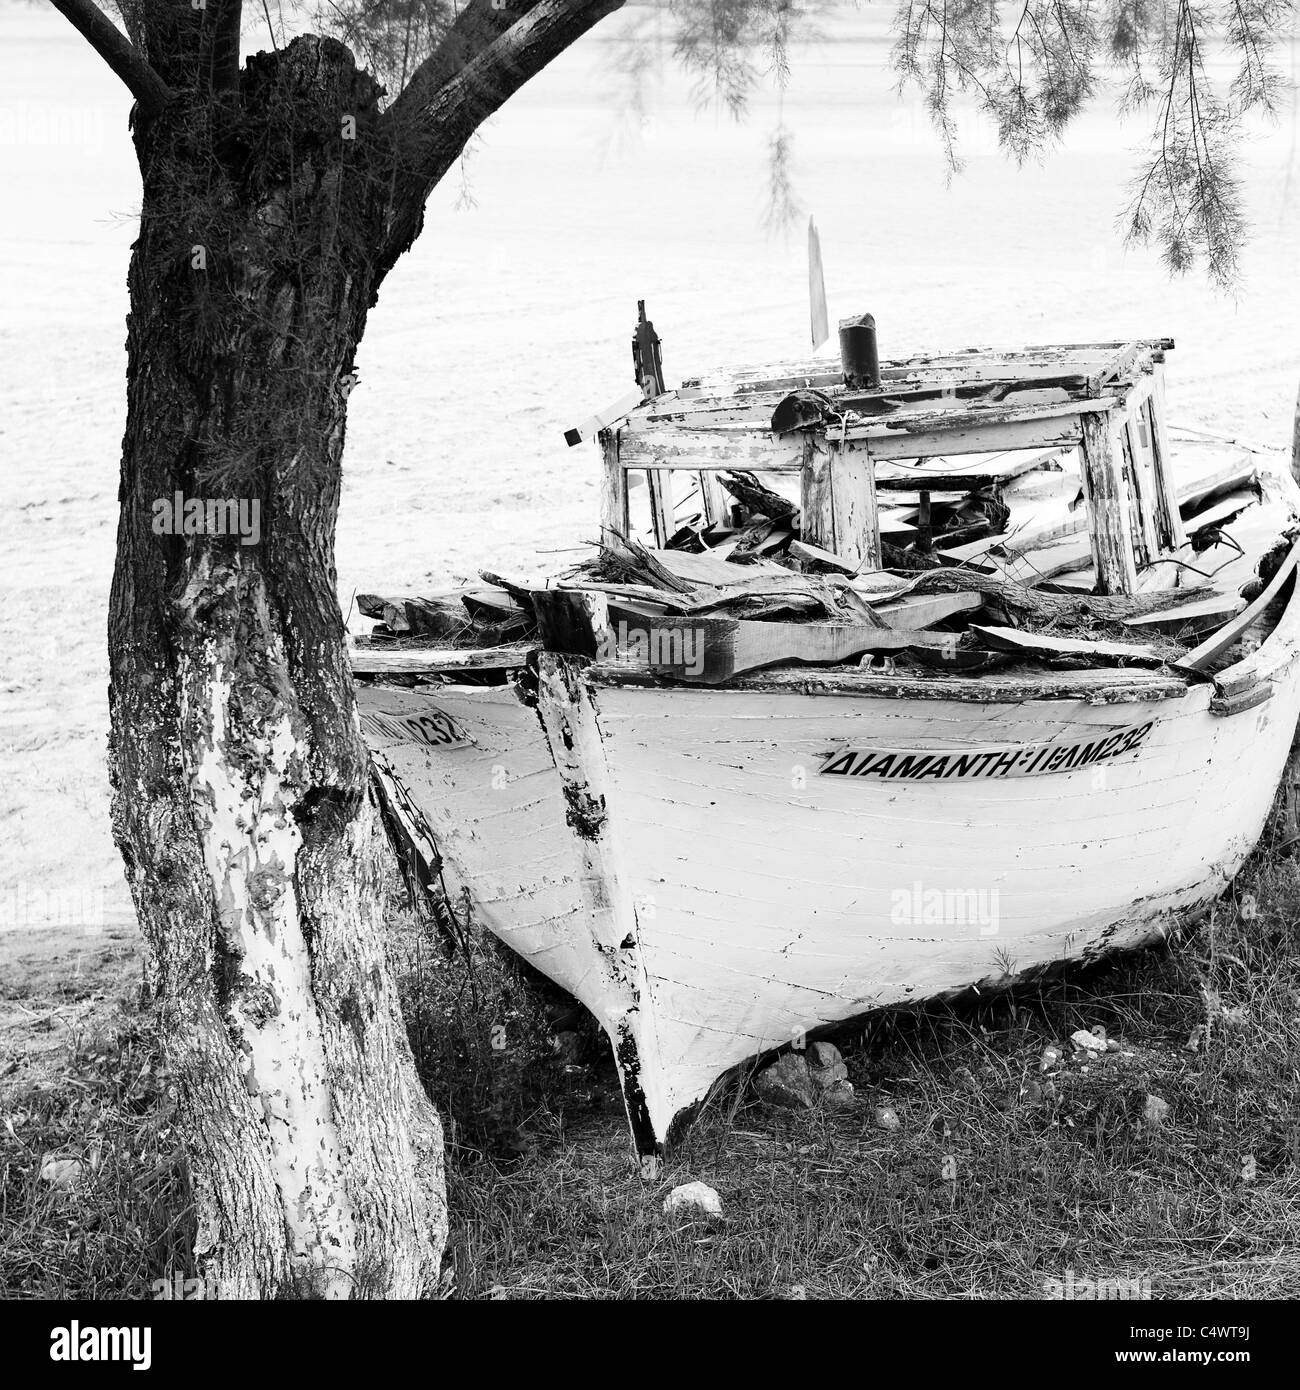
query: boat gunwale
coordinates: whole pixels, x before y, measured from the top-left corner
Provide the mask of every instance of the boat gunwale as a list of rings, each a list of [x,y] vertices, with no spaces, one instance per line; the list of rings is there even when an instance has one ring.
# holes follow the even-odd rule
[[[608,661],[591,663],[585,672],[589,682],[598,687],[637,687],[666,690],[789,694],[1016,704],[1028,700],[1083,700],[1094,704],[1183,698],[1196,685],[1208,686],[1208,682],[1195,682],[1176,674],[1101,667],[1060,671],[1023,671],[1010,678],[1005,672],[983,677],[931,677],[870,672],[860,668],[782,667],[743,673],[717,685],[676,681],[646,668]]]

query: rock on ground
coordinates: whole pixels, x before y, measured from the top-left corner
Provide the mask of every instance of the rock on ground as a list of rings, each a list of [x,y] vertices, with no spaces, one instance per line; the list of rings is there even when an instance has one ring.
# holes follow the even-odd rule
[[[1153,1094],[1146,1095],[1141,1115],[1142,1123],[1149,1128],[1155,1129],[1160,1127],[1166,1123],[1171,1108],[1168,1102],[1161,1097]]]
[[[719,1194],[712,1188],[699,1180],[673,1188],[664,1200],[663,1211],[670,1214],[682,1210],[697,1210],[709,1216],[721,1217],[723,1213]]]
[[[818,1041],[811,1044],[807,1051],[807,1059],[813,1083],[824,1091],[841,1083],[846,1083],[848,1078],[848,1069],[838,1049],[831,1042]]]
[[[796,1109],[813,1107],[817,1097],[817,1087],[807,1060],[803,1054],[788,1051],[758,1075],[754,1084],[755,1093],[766,1103]]]
[[[845,1078],[835,1082],[823,1090],[821,1096],[822,1105],[831,1110],[844,1111],[854,1108],[856,1100],[853,1084]]]
[[[39,1178],[57,1188],[65,1190],[74,1186],[80,1180],[83,1170],[83,1164],[77,1159],[61,1158],[48,1154],[43,1157],[39,1172]]]

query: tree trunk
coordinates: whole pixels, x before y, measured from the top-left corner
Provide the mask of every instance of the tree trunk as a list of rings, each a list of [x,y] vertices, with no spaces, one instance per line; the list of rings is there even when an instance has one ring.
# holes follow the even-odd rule
[[[180,99],[134,131],[143,179],[141,226],[129,273],[128,414],[122,464],[118,550],[110,610],[113,820],[148,950],[148,968],[192,1162],[201,1270],[229,1296],[260,1296],[288,1287],[328,1296],[417,1295],[437,1281],[446,1225],[439,1119],[416,1077],[385,949],[378,880],[380,847],[336,594],[333,545],[350,371],[377,283],[370,249],[381,244],[387,201],[374,86],[337,42],[310,37],[247,62],[238,103]]]

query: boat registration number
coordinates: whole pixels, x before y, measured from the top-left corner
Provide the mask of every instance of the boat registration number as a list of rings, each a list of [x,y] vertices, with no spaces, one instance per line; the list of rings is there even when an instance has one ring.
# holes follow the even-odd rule
[[[472,741],[452,717],[442,711],[430,709],[417,714],[396,715],[366,710],[361,713],[362,732],[387,741],[423,743],[427,746],[445,749],[469,745]]]
[[[866,777],[892,781],[913,780],[1001,779],[1065,772],[1110,761],[1138,751],[1153,727],[1151,722],[1108,732],[1100,730],[1091,738],[994,748],[951,750],[841,749],[831,753],[819,770],[820,775]]]

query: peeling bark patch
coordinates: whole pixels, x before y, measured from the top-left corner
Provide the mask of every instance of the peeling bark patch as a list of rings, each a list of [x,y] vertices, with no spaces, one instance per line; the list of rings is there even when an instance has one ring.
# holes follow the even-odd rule
[[[293,1259],[316,1272],[317,1288],[328,1296],[346,1297],[357,1244],[355,1216],[346,1186],[344,1157],[334,1118],[324,1035],[317,1009],[295,875],[303,839],[296,812],[303,799],[309,758],[306,729],[287,679],[283,647],[273,630],[263,593],[244,593],[240,609],[244,622],[234,636],[217,631],[181,658],[182,724],[187,731],[186,758],[196,820],[217,911],[218,960],[230,1026],[246,1084],[262,1105]]]

